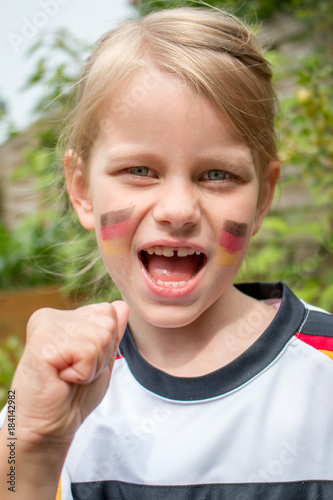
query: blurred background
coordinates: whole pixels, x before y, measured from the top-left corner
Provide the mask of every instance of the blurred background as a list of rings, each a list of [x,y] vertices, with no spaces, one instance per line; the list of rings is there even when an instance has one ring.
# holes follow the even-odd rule
[[[62,156],[56,147],[59,135],[75,97],[76,89],[73,85],[94,43],[102,33],[130,18],[145,14],[157,8],[167,8],[183,5],[199,5],[198,1],[93,0],[17,0],[3,8],[1,20],[0,55],[3,68],[0,85],[0,403],[4,400],[14,367],[21,355],[27,319],[35,309],[45,306],[67,308],[95,300],[111,300],[118,296],[97,255],[94,235],[81,230],[62,191],[62,179],[58,172]],[[238,281],[284,280],[301,299],[333,312],[333,258],[332,254],[333,202],[333,91],[333,1],[327,0],[265,0],[207,0],[206,4],[227,9],[254,26],[272,64],[281,107],[277,121],[277,133],[280,153],[283,163],[281,179],[272,210],[258,236],[254,239],[248,256],[238,276]]]

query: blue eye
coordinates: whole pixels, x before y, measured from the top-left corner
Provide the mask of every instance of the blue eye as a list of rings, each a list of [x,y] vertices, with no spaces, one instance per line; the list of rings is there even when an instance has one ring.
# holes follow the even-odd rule
[[[231,176],[228,172],[221,170],[211,170],[202,175],[202,177],[203,180],[217,181],[222,181],[226,179],[231,178]]]
[[[146,167],[141,166],[139,167],[133,167],[129,169],[128,170],[130,174],[138,176],[144,177],[148,176],[149,172],[149,169]]]

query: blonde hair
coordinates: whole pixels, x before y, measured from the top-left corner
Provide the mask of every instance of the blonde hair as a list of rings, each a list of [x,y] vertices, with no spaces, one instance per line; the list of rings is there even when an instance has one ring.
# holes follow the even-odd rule
[[[259,172],[262,172],[269,161],[278,159],[274,131],[274,121],[276,109],[276,97],[272,82],[272,73],[270,65],[265,58],[261,47],[249,28],[231,14],[218,10],[186,7],[154,12],[143,18],[129,21],[104,35],[89,59],[81,79],[77,104],[66,132],[69,136],[66,147],[75,151],[84,161],[88,162],[91,149],[100,131],[99,109],[103,100],[136,71],[144,68],[153,63],[158,69],[175,75],[190,85],[197,91],[209,96],[229,121],[235,132],[252,149]],[[129,103],[119,102],[115,108],[120,112],[128,112]],[[149,96],[147,89],[142,88],[138,90],[138,98],[144,97],[145,90]]]

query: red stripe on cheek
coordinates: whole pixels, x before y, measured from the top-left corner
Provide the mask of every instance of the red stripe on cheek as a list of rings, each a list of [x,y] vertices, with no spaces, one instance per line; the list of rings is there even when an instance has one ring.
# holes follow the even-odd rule
[[[119,223],[120,224],[109,225],[102,227],[101,226],[101,231],[102,239],[103,241],[126,236],[129,230],[130,226],[130,220],[126,220],[126,221]]]
[[[231,253],[235,253],[243,249],[245,242],[245,237],[240,237],[231,235],[231,234],[224,230],[222,230],[221,236],[219,241],[219,245],[223,247],[227,252]]]

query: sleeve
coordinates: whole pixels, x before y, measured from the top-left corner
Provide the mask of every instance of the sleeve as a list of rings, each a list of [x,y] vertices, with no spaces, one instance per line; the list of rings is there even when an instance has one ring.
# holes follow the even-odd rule
[[[0,415],[0,430],[3,426],[4,422],[6,418],[7,410],[7,403],[4,408],[1,410]]]

